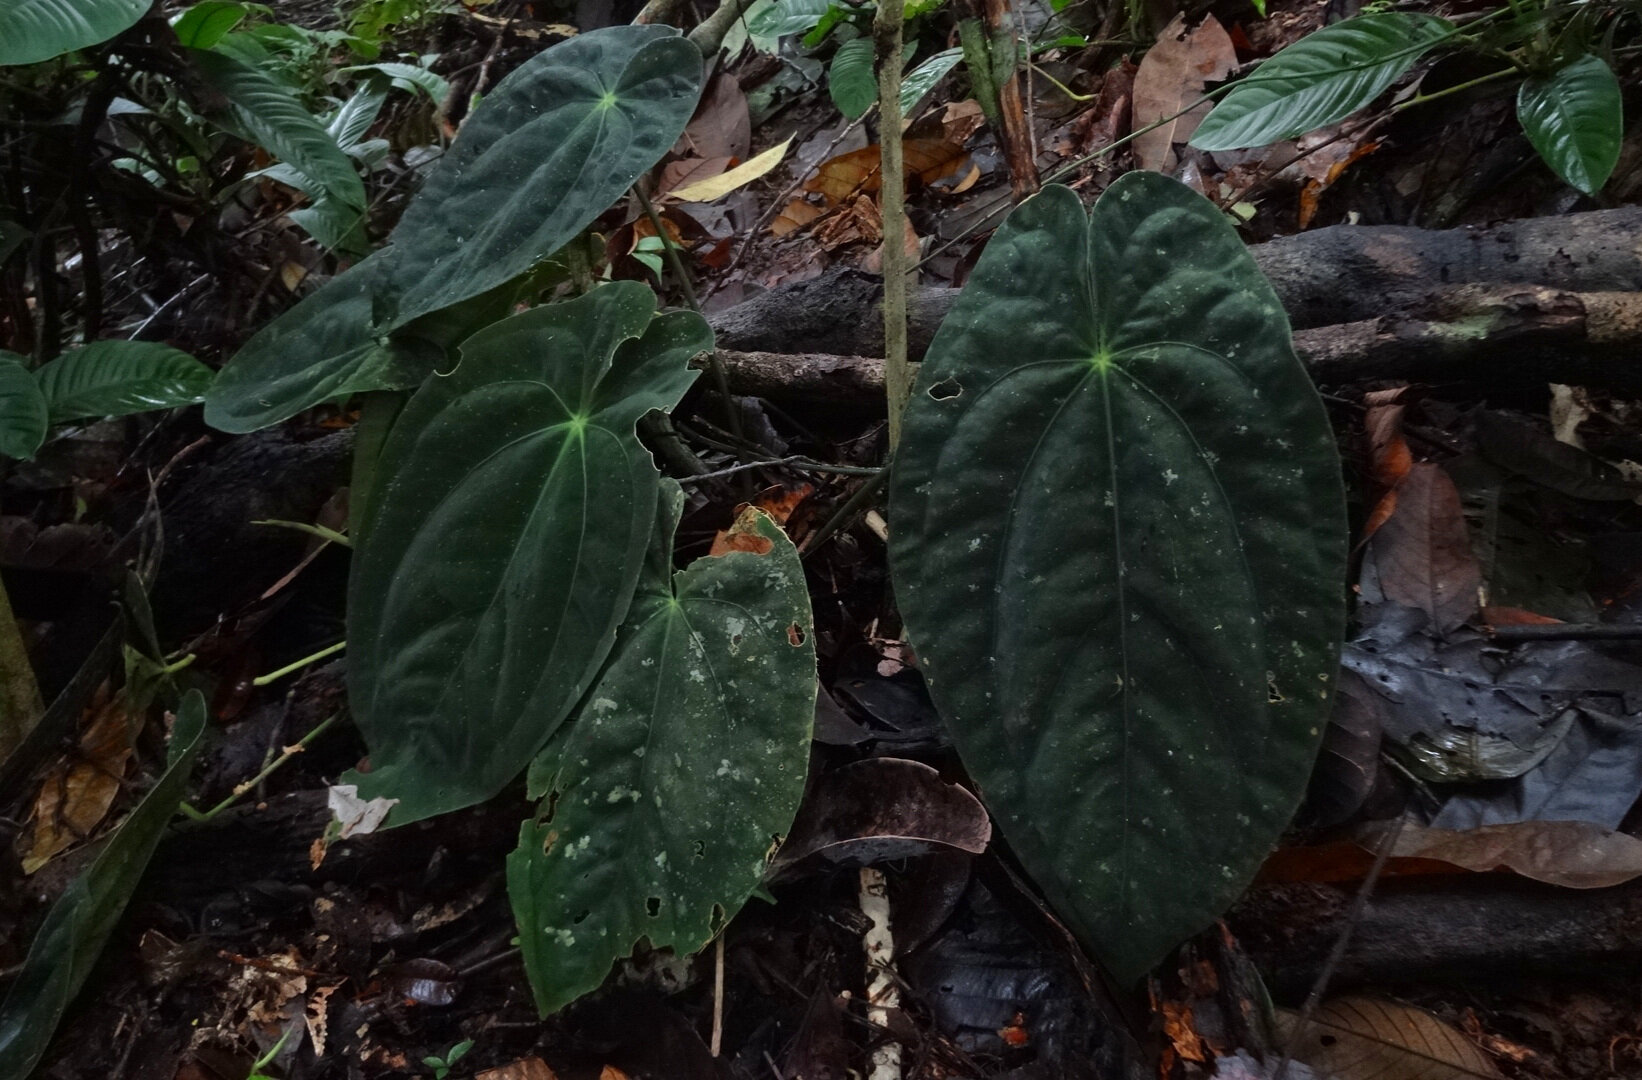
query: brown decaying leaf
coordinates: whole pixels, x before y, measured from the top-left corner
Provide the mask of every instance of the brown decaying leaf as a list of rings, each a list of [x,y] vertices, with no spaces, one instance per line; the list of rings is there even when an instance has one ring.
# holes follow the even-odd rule
[[[1178,13],[1143,57],[1134,79],[1132,104],[1133,128],[1140,129],[1170,117],[1201,96],[1208,82],[1221,82],[1238,68],[1236,50],[1222,25],[1211,14],[1196,28],[1187,32],[1184,15]],[[1207,102],[1133,140],[1135,160],[1141,168],[1167,172],[1177,161],[1172,145],[1188,141],[1212,105]]]
[[[1364,395],[1365,414],[1364,428],[1371,460],[1372,479],[1379,498],[1364,525],[1362,540],[1367,541],[1394,512],[1396,505],[1396,489],[1407,475],[1413,464],[1412,455],[1402,431],[1402,419],[1406,407],[1399,401],[1407,388],[1399,388],[1370,392]]]
[[[1354,671],[1342,669],[1337,680],[1335,697],[1321,752],[1313,771],[1307,801],[1318,824],[1327,826],[1344,822],[1362,806],[1373,789],[1379,771],[1379,754],[1383,733],[1380,698]]]
[[[1348,151],[1327,162],[1321,176],[1308,176],[1302,185],[1299,197],[1298,216],[1298,225],[1301,230],[1308,228],[1319,207],[1322,193],[1336,181],[1350,165],[1377,150],[1382,144],[1378,141],[1369,141],[1352,147],[1349,141],[1344,144]]]
[[[709,557],[716,557],[735,552],[750,552],[757,555],[766,555],[773,549],[773,542],[758,533],[758,518],[761,511],[756,507],[744,505],[739,511],[731,527],[718,533],[709,552]]]
[[[1395,510],[1376,533],[1370,545],[1381,588],[1389,600],[1427,612],[1439,630],[1445,632],[1465,622],[1478,610],[1482,571],[1473,557],[1459,493],[1449,475],[1437,464],[1414,464],[1396,491]]]
[[[770,232],[777,237],[785,236],[808,225],[823,214],[825,210],[802,199],[795,199],[790,201],[770,226]]]
[[[805,183],[804,190],[820,194],[828,205],[837,205],[857,194],[871,194],[879,191],[880,147],[875,144],[831,158],[820,165],[815,176]],[[962,144],[943,137],[907,138],[903,143],[904,170],[908,178],[927,185],[961,172],[967,156]]]
[[[713,79],[703,94],[695,113],[680,139],[676,150],[680,153],[703,158],[745,158],[750,151],[751,127],[748,103],[737,78],[721,71]]]
[[[656,186],[658,191],[670,192],[720,175],[738,163],[739,159],[733,157],[695,158],[677,159],[664,166]]]
[[[91,707],[75,756],[54,768],[42,782],[35,799],[32,816],[33,828],[28,847],[20,860],[24,874],[34,874],[56,854],[88,836],[103,819],[115,799],[132,753],[132,723],[126,712],[126,699],[123,693],[110,694],[105,686]]]
[[[1423,1009],[1375,998],[1348,996],[1324,1003],[1298,1038],[1293,1038],[1299,1015],[1290,1010],[1278,1010],[1278,1026],[1295,1059],[1336,1080],[1495,1080],[1501,1076],[1491,1059],[1460,1032]]]
[[[716,557],[736,550],[753,550],[758,554],[766,554],[771,546],[751,528],[757,517],[746,514],[750,507],[763,511],[778,525],[787,528],[789,520],[798,508],[814,491],[814,486],[806,482],[798,482],[790,485],[780,484],[773,485],[757,493],[750,503],[742,503],[736,507],[736,517],[731,528],[718,531],[709,551],[709,557]]]
[[[483,1071],[477,1074],[475,1080],[557,1080],[556,1074],[540,1057],[530,1056],[505,1065]]]

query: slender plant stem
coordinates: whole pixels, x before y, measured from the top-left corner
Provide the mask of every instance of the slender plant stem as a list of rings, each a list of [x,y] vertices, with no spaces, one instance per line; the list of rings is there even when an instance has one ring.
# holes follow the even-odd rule
[[[805,471],[858,476],[874,476],[881,472],[881,468],[839,465],[816,461],[800,455],[752,461],[696,475],[680,478],[678,483],[689,484],[734,475],[751,470],[787,466],[800,471]]]
[[[231,794],[207,811],[200,811],[187,802],[182,803],[179,808],[181,813],[193,821],[203,823],[211,820],[258,786],[276,771],[298,754],[304,751],[307,746],[331,726],[341,714],[335,713],[320,723],[294,745],[285,747],[281,754],[267,765],[255,776],[235,786]]]
[[[1406,109],[1441,99],[1508,76],[1521,74],[1518,68],[1506,68],[1501,70],[1451,86],[1427,95],[1419,95],[1392,106],[1391,112],[1400,112]]]
[[[880,198],[883,244],[882,249],[885,382],[887,399],[889,448],[892,454],[900,438],[902,416],[911,392],[913,377],[908,360],[907,335],[907,278],[912,268],[906,252],[905,176],[903,162],[901,88],[904,11],[904,0],[880,0],[873,29],[877,67],[880,125]]]
[[[801,558],[807,557],[819,548],[837,532],[839,528],[872,499],[889,479],[893,458],[891,458],[877,474],[869,478],[813,533],[806,539],[799,552]]]
[[[339,652],[346,648],[346,641],[339,641],[312,654],[276,670],[252,679],[252,685],[258,687],[267,685]]]
[[[690,308],[699,314],[701,309],[694,292],[692,283],[677,247],[652,202],[640,186],[636,185],[632,189],[663,245],[665,255],[677,278]],[[708,367],[716,389],[723,401],[729,429],[739,438],[744,438],[739,410],[730,391],[727,375],[722,361],[716,350],[708,352]]]

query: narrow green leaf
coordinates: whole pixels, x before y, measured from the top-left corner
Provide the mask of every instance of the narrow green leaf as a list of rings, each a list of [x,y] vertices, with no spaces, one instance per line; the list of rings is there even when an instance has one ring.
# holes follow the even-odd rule
[[[1330,125],[1369,105],[1425,53],[1455,33],[1454,25],[1441,18],[1406,13],[1384,13],[1357,17],[1322,28],[1278,52],[1228,93],[1201,123],[1189,144],[1203,150],[1224,150],[1263,145]]]
[[[573,239],[675,143],[699,98],[702,67],[699,51],[666,26],[620,26],[583,34],[543,52],[516,70],[485,99],[407,210],[387,248],[331,283],[259,333],[226,365],[207,402],[207,422],[227,431],[247,431],[276,422],[338,394],[415,384],[401,380],[410,366],[384,354],[436,313],[500,292]],[[369,281],[352,276],[372,265]]]
[[[755,36],[776,37],[807,32],[816,26],[833,6],[832,0],[778,0],[775,4],[758,13],[748,20],[748,31]]]
[[[829,66],[828,81],[829,93],[834,103],[847,118],[854,119],[864,114],[877,99],[877,80],[873,69],[874,47],[870,38],[857,38],[841,44]]]
[[[364,188],[348,156],[294,93],[286,85],[268,73],[223,53],[195,50],[194,61],[205,79],[227,99],[230,122],[246,137],[307,176],[332,199],[360,215],[365,206]]]
[[[1548,76],[1527,78],[1519,90],[1516,113],[1531,144],[1551,169],[1569,185],[1591,196],[1601,189],[1617,164],[1623,133],[1621,89],[1613,71],[1600,57],[1588,54],[1570,62]]]
[[[215,377],[211,369],[188,354],[160,343],[132,341],[101,341],[71,351],[41,367],[35,375],[49,408],[50,423],[93,417],[115,417],[200,403]]]
[[[1346,526],[1338,456],[1325,411],[1292,350],[1284,311],[1221,211],[1183,185],[1154,173],[1130,172],[1111,186],[1088,216],[1073,191],[1054,185],[1021,205],[996,234],[928,352],[907,416],[892,478],[890,552],[897,598],[937,704],[1002,831],[1055,908],[1124,983],[1135,980],[1181,940],[1216,919],[1243,889],[1298,804],[1328,712],[1343,620]]]
[[[765,552],[744,551],[698,560],[675,576],[672,572],[673,535],[683,497],[677,485],[665,480],[650,558],[610,661],[571,724],[537,757],[530,770],[532,795],[551,794],[538,820],[524,823],[519,846],[508,858],[509,893],[520,929],[521,948],[538,1007],[544,1017],[600,985],[612,966],[641,940],[686,956],[705,946],[759,884],[774,840],[787,832],[802,796],[814,710],[815,664],[805,575],[795,548],[775,522],[754,509],[737,526]]]
[[[80,990],[117,923],[185,793],[189,774],[205,726],[206,704],[198,690],[188,692],[179,708],[171,737],[170,763],[156,784],[106,842],[89,868],[72,882],[53,905],[31,945],[22,968],[11,983],[0,1011],[0,1077],[27,1077],[46,1050],[64,1012]]]
[[[401,824],[488,799],[519,773],[566,716],[599,670],[630,602],[653,522],[658,472],[633,430],[644,412],[670,408],[695,378],[686,361],[711,347],[711,333],[693,312],[653,317],[655,296],[637,282],[615,282],[577,299],[520,313],[480,331],[462,345],[462,362],[451,375],[428,381],[406,406],[384,447],[349,587],[350,704],[371,751],[372,772],[348,778],[364,799],[383,796],[401,800],[389,821]]]
[[[340,69],[345,73],[372,71],[385,76],[398,88],[411,91],[420,90],[428,95],[435,104],[442,104],[449,92],[449,83],[444,78],[425,68],[402,62],[381,62]]]
[[[0,7],[0,66],[31,64],[106,41],[134,25],[149,8],[153,0],[6,0]]]
[[[916,68],[904,75],[900,90],[901,107],[904,116],[909,116],[924,96],[962,59],[963,53],[959,46],[934,54]]]
[[[204,0],[191,6],[172,19],[171,25],[181,44],[187,47],[199,49],[212,49],[245,18],[249,11],[245,4],[226,0]]]
[[[21,460],[30,459],[43,442],[49,426],[47,402],[34,375],[28,368],[24,357],[0,350],[0,456]]]

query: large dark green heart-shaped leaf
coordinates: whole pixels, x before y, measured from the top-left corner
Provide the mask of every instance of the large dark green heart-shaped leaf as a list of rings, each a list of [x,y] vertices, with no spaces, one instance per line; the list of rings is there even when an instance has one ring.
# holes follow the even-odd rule
[[[253,337],[224,369],[207,402],[206,421],[225,431],[245,432],[275,423],[326,399],[350,393],[415,385],[438,362],[414,342],[434,313],[496,294],[569,242],[674,144],[694,109],[701,83],[701,55],[672,29],[659,26],[620,26],[580,35],[527,61],[488,95],[406,211],[388,248],[332,282]]]
[[[196,689],[185,696],[176,714],[166,772],[106,842],[91,866],[65,889],[48,913],[0,1007],[0,1076],[26,1078],[49,1044],[60,1019],[86,979],[127,904],[183,796],[205,724],[206,708],[203,696]]]
[[[1278,52],[1235,88],[1203,119],[1189,144],[1203,150],[1224,150],[1263,145],[1333,124],[1369,104],[1430,49],[1454,33],[1454,25],[1437,17],[1404,13],[1385,13],[1357,17],[1322,28]]]
[[[1074,192],[1053,186],[1020,206],[996,235],[930,349],[907,415],[892,482],[891,557],[900,607],[939,708],[1001,829],[1052,903],[1119,977],[1130,981],[1225,909],[1248,880],[1298,803],[1328,711],[1343,619],[1345,522],[1339,463],[1323,408],[1291,348],[1286,315],[1223,215],[1202,197],[1155,173],[1122,176],[1087,216]]]
[[[47,404],[34,375],[27,367],[25,357],[0,350],[0,455],[21,460],[30,459],[44,440],[49,425]]]
[[[759,883],[774,841],[788,830],[802,795],[814,708],[815,666],[806,583],[796,550],[777,525],[755,509],[737,523],[749,549],[699,560],[675,576],[672,572],[673,535],[683,498],[676,484],[664,480],[656,540],[611,660],[571,722],[530,767],[532,797],[548,796],[539,820],[526,822],[508,864],[509,891],[519,925],[521,947],[538,1007],[545,1016],[601,984],[613,964],[642,938],[684,956],[704,947]]]
[[[5,0],[0,6],[0,66],[18,65],[34,63],[108,40],[135,24],[152,4],[152,0]]]
[[[362,796],[400,799],[390,821],[400,824],[485,800],[519,773],[557,727],[597,673],[632,598],[654,517],[658,471],[633,432],[647,410],[671,408],[696,376],[686,362],[712,346],[711,332],[693,312],[654,316],[654,296],[638,282],[616,282],[578,299],[517,314],[476,334],[462,346],[462,362],[452,375],[431,379],[407,404],[383,449],[349,588],[350,705],[371,749],[372,772],[353,778]]]
[[[674,144],[691,117],[701,88],[701,52],[675,32],[663,26],[621,26],[577,36],[541,54],[504,79],[465,123],[459,137],[408,208],[392,238],[401,262],[395,280],[403,289],[395,326],[504,284],[559,249],[612,203]]]
[[[118,417],[146,411],[174,408],[199,403],[213,382],[215,372],[188,354],[160,343],[110,340],[97,342],[71,351],[41,367],[34,375],[48,404],[50,423],[96,417]]]
[[[1548,76],[1527,78],[1520,87],[1516,112],[1528,138],[1542,159],[1569,185],[1591,196],[1601,189],[1617,164],[1623,132],[1621,88],[1613,71],[1600,57],[1587,54],[1560,68]]]

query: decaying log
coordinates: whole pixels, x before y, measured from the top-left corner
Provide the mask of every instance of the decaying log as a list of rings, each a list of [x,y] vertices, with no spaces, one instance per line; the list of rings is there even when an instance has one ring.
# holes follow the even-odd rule
[[[1466,286],[1441,290],[1411,308],[1360,321],[1301,330],[1294,334],[1295,351],[1320,385],[1398,379],[1439,382],[1486,378],[1497,385],[1556,382],[1642,392],[1642,292],[1573,293],[1539,286]],[[882,361],[871,356],[724,350],[719,353],[733,390],[778,401],[799,401],[881,407],[883,392]]]
[[[1642,207],[1506,223],[1492,228],[1431,231],[1391,226],[1326,228],[1250,248],[1296,326],[1296,350],[1322,384],[1394,378],[1439,381],[1483,376],[1517,382],[1561,381],[1625,390],[1642,390],[1642,375],[1634,361],[1642,328]],[[777,400],[858,401],[882,393],[879,279],[858,271],[837,268],[809,281],[784,286],[709,317],[735,389]],[[914,294],[909,307],[909,355],[920,359],[959,291],[931,287]]]
[[[1342,964],[1331,974],[1330,989],[1336,992],[1367,984],[1415,983],[1449,979],[1471,981],[1633,973],[1642,957],[1642,880],[1602,889],[1567,889],[1503,875],[1477,874],[1418,882],[1382,882],[1355,928]],[[1299,884],[1255,887],[1228,918],[1228,924],[1252,956],[1278,999],[1298,1000],[1311,988],[1344,924],[1351,900],[1348,890],[1322,885]]]

